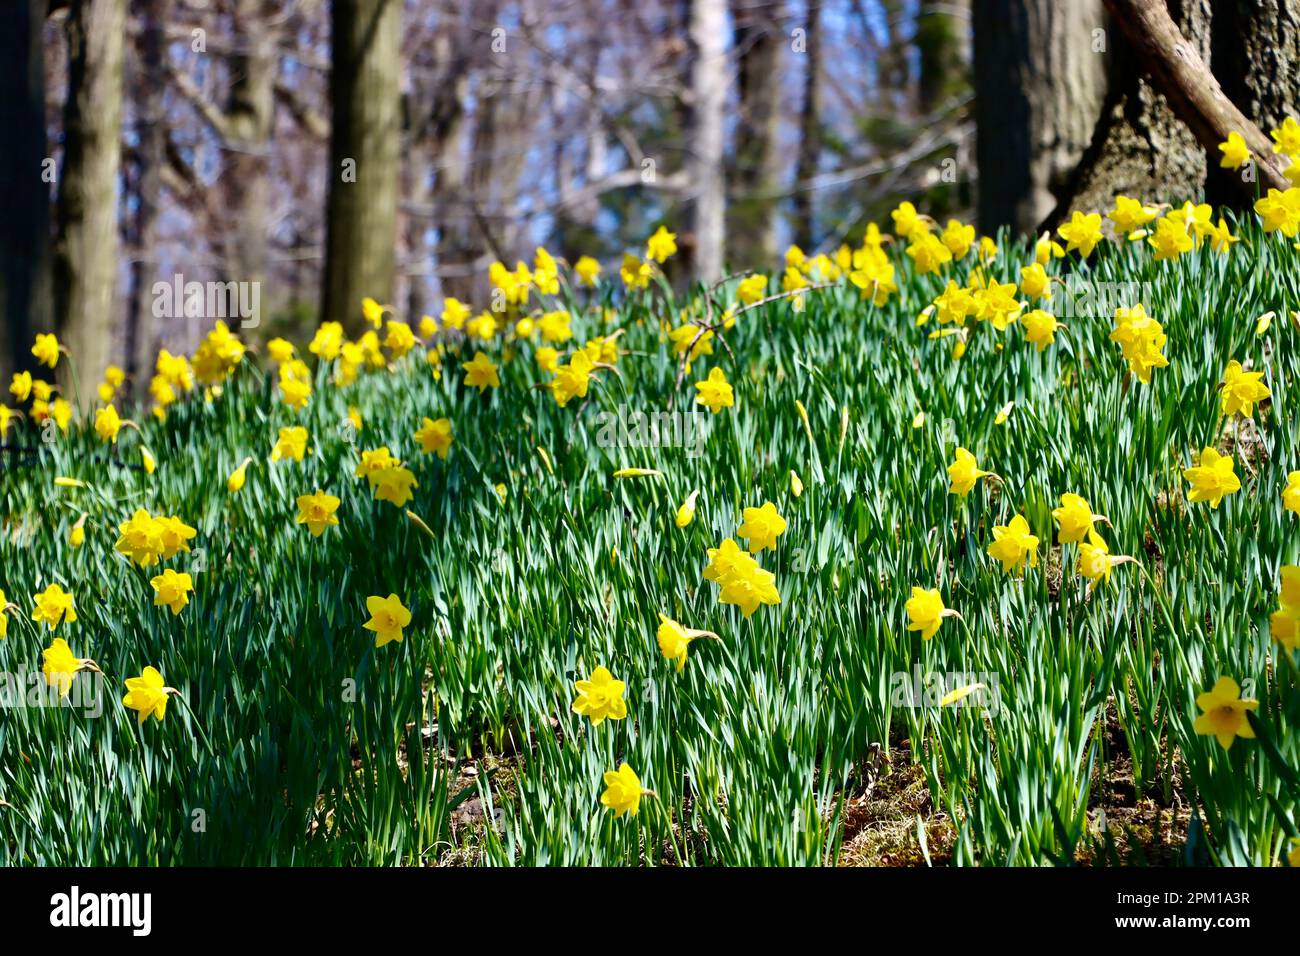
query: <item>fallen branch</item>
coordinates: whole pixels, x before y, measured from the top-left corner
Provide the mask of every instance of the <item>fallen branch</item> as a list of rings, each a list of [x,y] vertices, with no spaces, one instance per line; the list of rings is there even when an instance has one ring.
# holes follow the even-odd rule
[[[1176,116],[1183,122],[1212,157],[1217,155],[1217,147],[1232,132],[1239,133],[1251,151],[1263,186],[1283,190],[1290,186],[1277,162],[1270,139],[1229,100],[1193,45],[1184,38],[1169,14],[1164,0],[1104,0],[1105,5],[1121,29],[1156,90],[1165,96]]]

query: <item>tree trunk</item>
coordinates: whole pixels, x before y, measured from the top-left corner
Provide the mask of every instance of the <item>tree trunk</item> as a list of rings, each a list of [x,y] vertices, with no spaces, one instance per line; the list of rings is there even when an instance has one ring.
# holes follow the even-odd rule
[[[64,157],[58,201],[59,235],[54,258],[54,297],[57,328],[76,365],[82,404],[87,407],[95,395],[95,388],[109,361],[116,306],[115,293],[118,243],[116,201],[120,164],[125,0],[73,0],[66,25],[69,54],[68,91],[64,112]],[[65,374],[64,389],[71,395],[71,379]]]
[[[988,234],[1005,225],[1019,232],[1032,232],[1052,211],[1069,188],[1071,173],[1091,141],[1107,88],[1106,57],[1093,49],[1098,35],[1108,43],[1115,39],[1116,31],[1108,31],[1101,0],[974,0],[972,15],[974,27],[973,55],[976,99],[979,228]]]
[[[269,26],[274,10],[263,0],[237,0],[232,17],[237,49],[230,61],[230,91],[224,117],[222,188],[223,204],[229,212],[228,228],[224,237],[225,280],[262,284],[266,278],[268,258],[268,212],[270,204],[270,147],[274,118],[274,86],[277,69],[274,50],[275,34]],[[249,319],[260,323],[260,314]],[[256,298],[260,306],[264,301],[261,295]]]
[[[0,99],[0,129],[5,130],[6,146],[0,152],[0,226],[0,312],[6,335],[0,346],[0,387],[6,387],[11,372],[32,367],[34,360],[30,352],[34,331],[52,327],[50,293],[49,184],[42,174],[47,153],[44,92],[44,65],[42,35],[46,3],[42,0],[23,0],[10,8],[5,27],[0,30],[0,72],[6,92]],[[0,404],[10,396],[0,393]]]
[[[786,37],[782,31],[784,4],[778,0],[757,6],[748,0],[733,0],[734,46],[738,55],[738,87],[739,101],[728,220],[729,256],[735,267],[754,268],[769,265],[776,255],[776,196],[780,171],[777,141],[779,126],[783,51]]]
[[[1106,213],[1119,193],[1149,201],[1174,203],[1199,198],[1206,181],[1206,152],[1191,131],[1174,113],[1167,100],[1145,76],[1132,49],[1118,29],[1108,30],[1109,88],[1093,138],[1056,210],[1043,219],[1046,227],[1066,218],[1072,210]],[[1206,63],[1210,57],[1210,12],[1208,0],[1170,0],[1167,6],[1176,25]]]
[[[1285,117],[1300,114],[1300,0],[1235,0],[1215,7],[1211,31],[1211,43],[1213,71],[1228,99],[1249,119],[1266,132],[1278,126]],[[1238,182],[1240,171],[1220,169],[1217,151],[1211,154],[1207,181],[1207,201],[1240,208],[1247,203]]]
[[[710,283],[722,277],[724,265],[725,189],[723,170],[724,152],[724,113],[727,90],[727,68],[725,44],[726,0],[692,0],[690,37],[693,50],[692,87],[693,120],[691,189],[694,197],[693,227],[695,235],[694,271],[697,279]]]
[[[820,62],[820,22],[821,0],[807,0],[807,6],[803,40],[804,48],[804,66],[803,89],[800,117],[800,137],[795,178],[794,211],[794,242],[806,251],[812,249],[815,242],[815,222],[814,191],[806,186],[818,172],[821,147]]]
[[[136,148],[137,162],[135,208],[132,224],[135,253],[130,266],[130,288],[127,299],[127,318],[125,328],[125,369],[136,391],[140,389],[151,367],[155,347],[151,281],[157,270],[155,229],[162,188],[162,174],[165,161],[166,130],[163,98],[167,82],[165,29],[171,10],[171,0],[138,0],[142,31],[140,38],[140,65],[136,85]]]
[[[400,72],[401,0],[336,0],[331,6],[332,66],[330,84],[332,114],[322,319],[340,322],[352,334],[363,328],[361,302],[367,295],[385,303],[391,300],[394,282],[401,123]]]

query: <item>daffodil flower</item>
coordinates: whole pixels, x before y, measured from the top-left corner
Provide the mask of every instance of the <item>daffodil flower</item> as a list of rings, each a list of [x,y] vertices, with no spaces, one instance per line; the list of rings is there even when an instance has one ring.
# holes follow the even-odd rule
[[[1229,749],[1237,737],[1253,739],[1255,734],[1246,715],[1258,709],[1258,700],[1240,698],[1240,688],[1236,681],[1229,677],[1220,677],[1212,689],[1197,696],[1196,704],[1202,712],[1194,721],[1193,729],[1196,734],[1214,736],[1225,750]]]
[[[571,706],[574,713],[589,717],[593,726],[599,726],[605,719],[620,720],[627,716],[627,708],[623,696],[625,688],[625,682],[615,679],[609,670],[603,666],[597,666],[588,679],[575,681],[574,688],[578,695]]]
[[[960,618],[960,614],[954,610],[945,607],[939,591],[935,589],[926,589],[913,585],[910,597],[905,604],[905,609],[909,622],[907,631],[920,631],[923,640],[929,640],[937,633],[944,619],[950,617]]]
[[[371,596],[366,599],[366,607],[372,617],[362,626],[376,634],[375,647],[381,647],[393,641],[401,642],[404,638],[403,630],[412,621],[412,613],[403,605],[397,594],[391,594],[387,598]]]
[[[639,778],[627,763],[623,762],[616,771],[605,772],[603,779],[606,788],[600,797],[601,804],[613,811],[616,818],[625,814],[636,816],[638,812],[641,798],[648,793],[642,786]]]

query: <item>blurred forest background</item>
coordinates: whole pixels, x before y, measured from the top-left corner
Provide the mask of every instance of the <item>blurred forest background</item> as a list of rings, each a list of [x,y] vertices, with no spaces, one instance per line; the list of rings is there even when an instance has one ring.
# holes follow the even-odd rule
[[[114,361],[138,387],[148,381],[158,348],[191,352],[213,318],[156,315],[154,284],[173,280],[259,283],[260,316],[252,339],[301,334],[322,319],[360,327],[362,296],[372,296],[415,322],[450,295],[486,308],[489,264],[530,259],[539,244],[561,257],[595,256],[609,273],[661,223],[679,235],[669,277],[678,284],[776,264],[789,242],[811,251],[853,242],[902,198],[935,216],[974,219],[982,231],[1038,231],[1075,208],[1105,213],[1119,192],[1151,201],[1199,198],[1240,207],[1257,188],[1280,182],[1259,133],[1295,111],[1300,80],[1300,0],[524,0],[3,0],[0,184],[0,374],[31,366],[33,333],[57,329],[91,383]],[[1261,138],[1259,183],[1246,187],[1217,166],[1216,138],[1243,118]]]

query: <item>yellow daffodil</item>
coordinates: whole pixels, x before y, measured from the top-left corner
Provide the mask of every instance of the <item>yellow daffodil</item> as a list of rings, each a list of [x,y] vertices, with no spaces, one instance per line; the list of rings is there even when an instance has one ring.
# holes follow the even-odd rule
[[[288,458],[296,462],[301,462],[307,453],[309,436],[306,428],[298,426],[280,427],[277,440],[271,450],[271,461],[278,461]]]
[[[1002,480],[995,474],[978,468],[976,459],[965,447],[957,447],[954,460],[948,467],[947,471],[950,481],[949,493],[964,496],[972,490],[979,479],[987,477]]]
[[[646,258],[660,263],[664,262],[677,252],[676,234],[669,232],[666,227],[661,225],[653,235],[647,240]]]
[[[1021,314],[1020,321],[1026,340],[1035,345],[1038,352],[1042,352],[1054,342],[1055,333],[1061,326],[1054,316],[1041,309],[1035,309]]]
[[[737,536],[748,539],[748,549],[751,554],[756,554],[765,549],[775,549],[776,539],[787,529],[787,522],[777,511],[773,503],[767,502],[760,507],[750,507],[743,509],[743,523],[737,531]]]
[[[579,350],[573,355],[568,363],[556,367],[554,380],[550,384],[552,395],[558,406],[562,408],[566,407],[568,402],[574,398],[584,398],[587,394],[592,373],[596,365],[586,351]]]
[[[123,424],[114,406],[112,404],[96,410],[94,418],[94,431],[103,442],[116,443],[121,428]]]
[[[907,631],[920,631],[923,640],[930,640],[939,629],[945,617],[961,617],[956,611],[945,607],[939,591],[935,589],[925,589],[914,585],[911,590],[911,597],[905,602],[905,609],[909,622]]]
[[[1240,481],[1234,472],[1234,459],[1229,455],[1222,455],[1212,448],[1206,447],[1201,452],[1198,464],[1183,471],[1183,476],[1191,485],[1187,499],[1192,502],[1208,501],[1212,508],[1217,508],[1224,496],[1237,492],[1241,487]]]
[[[1059,526],[1059,542],[1064,543],[1080,543],[1091,532],[1096,521],[1107,521],[1103,516],[1094,514],[1088,502],[1079,495],[1072,493],[1065,493],[1060,496],[1060,506],[1052,511],[1052,516]]]
[[[1263,382],[1263,372],[1244,371],[1240,363],[1233,359],[1226,367],[1220,389],[1220,401],[1222,413],[1226,416],[1240,413],[1244,417],[1251,417],[1256,403],[1270,397],[1270,390]]]
[[[675,514],[675,523],[678,528],[685,528],[693,521],[696,509],[696,501],[699,494],[698,489],[691,492],[678,508]]]
[[[1016,514],[1007,526],[993,526],[994,541],[988,546],[988,553],[1002,564],[1003,572],[1023,573],[1026,562],[1029,567],[1037,567],[1038,560],[1037,551],[1039,539],[1031,533],[1028,523],[1022,515]]]
[[[1214,736],[1225,750],[1230,748],[1237,737],[1253,739],[1255,734],[1246,715],[1258,709],[1258,700],[1240,698],[1240,688],[1236,681],[1229,677],[1220,677],[1211,690],[1197,696],[1196,704],[1202,712],[1194,721],[1193,729],[1196,734]]]
[[[595,286],[600,270],[599,262],[590,256],[581,256],[574,266],[574,270],[584,285]]]
[[[232,473],[228,477],[226,483],[228,493],[234,494],[242,490],[246,482],[246,471],[247,467],[252,461],[251,457],[246,457]]]
[[[1280,643],[1289,652],[1294,652],[1300,645],[1300,566],[1286,565],[1281,568],[1281,585],[1279,595],[1279,608],[1270,615],[1270,628],[1272,637]]]
[[[497,367],[483,351],[477,351],[471,361],[464,363],[463,367],[466,371],[465,382],[466,386],[479,388],[481,394],[487,387],[498,388],[500,384]]]
[[[605,719],[616,720],[624,719],[627,714],[626,704],[623,698],[625,682],[615,679],[609,670],[603,666],[598,666],[586,680],[574,681],[574,688],[578,695],[571,706],[574,713],[589,717],[593,726],[599,726]]]
[[[46,623],[53,631],[61,622],[72,623],[78,619],[74,606],[72,593],[67,592],[57,583],[50,583],[43,592],[33,595],[34,608],[31,615],[33,621]]]
[[[1283,505],[1284,509],[1300,514],[1300,471],[1293,471],[1288,473],[1287,484],[1283,491]]]
[[[296,520],[298,524],[306,524],[313,537],[320,537],[327,527],[339,525],[339,519],[335,513],[340,505],[340,498],[327,494],[318,489],[314,494],[302,495],[297,497],[296,501],[299,512]]]
[[[1138,200],[1122,195],[1116,195],[1114,209],[1106,215],[1113,223],[1118,233],[1130,234],[1142,229],[1155,219],[1160,214],[1157,207],[1145,205]]]
[[[77,658],[63,638],[55,638],[50,647],[42,651],[42,673],[48,686],[57,688],[60,698],[68,697],[72,683],[78,672],[85,670],[97,672],[100,670],[92,660]]]
[[[402,603],[396,594],[391,594],[386,598],[372,595],[366,599],[366,607],[372,617],[362,626],[376,634],[375,647],[381,647],[393,641],[401,642],[404,638],[403,630],[412,621],[412,614]]]
[[[414,436],[424,453],[432,453],[445,460],[453,440],[451,420],[444,418],[433,420],[427,417],[422,419],[421,428],[416,431]]]
[[[659,614],[659,630],[655,634],[655,639],[659,645],[659,653],[680,670],[686,666],[686,655],[693,641],[706,637],[715,640],[723,640],[712,631],[698,631],[691,627],[683,627],[666,614]]]
[[[1274,142],[1273,150],[1274,154],[1282,154],[1293,157],[1300,154],[1300,126],[1294,117],[1287,116],[1279,126],[1269,133]]]
[[[168,606],[175,617],[189,603],[189,594],[193,589],[192,577],[187,573],[179,573],[170,568],[151,579],[151,586],[155,589],[154,606]]]
[[[1089,591],[1101,581],[1108,581],[1113,568],[1119,565],[1134,561],[1132,557],[1125,555],[1111,555],[1107,545],[1094,528],[1089,528],[1087,540],[1080,543],[1076,569],[1079,574],[1089,581]]]
[[[728,383],[724,371],[719,367],[713,367],[705,381],[696,382],[694,386],[698,393],[696,403],[708,407],[712,413],[719,413],[724,407],[734,407],[734,394],[732,385]]]
[[[43,333],[36,335],[34,345],[30,352],[40,363],[51,369],[55,368],[58,362],[60,353],[60,345],[56,336],[52,334]]]
[[[126,679],[125,683],[128,692],[123,699],[123,704],[129,709],[137,711],[138,724],[142,725],[151,714],[158,721],[162,721],[165,715],[168,696],[178,692],[174,689],[166,686],[160,672],[151,666],[146,666],[140,677]]]
[[[1070,221],[1059,226],[1057,232],[1067,243],[1067,251],[1078,250],[1081,256],[1085,258],[1091,254],[1096,245],[1102,241],[1101,216],[1096,213],[1085,214],[1079,211],[1074,211]]]
[[[738,300],[745,305],[751,305],[763,299],[767,295],[768,276],[760,274],[753,274],[741,280],[737,287],[736,294]]]
[[[1220,161],[1220,168],[1239,169],[1250,159],[1250,151],[1241,134],[1232,130],[1224,142],[1219,144],[1218,148],[1223,155]]]
[[[623,762],[617,771],[606,772],[603,777],[606,789],[600,796],[600,803],[613,811],[616,818],[626,814],[635,817],[638,813],[641,797],[646,794],[637,775],[627,763]]]

